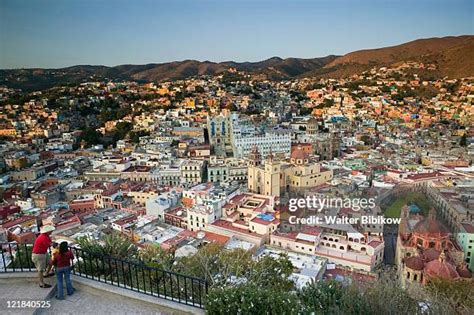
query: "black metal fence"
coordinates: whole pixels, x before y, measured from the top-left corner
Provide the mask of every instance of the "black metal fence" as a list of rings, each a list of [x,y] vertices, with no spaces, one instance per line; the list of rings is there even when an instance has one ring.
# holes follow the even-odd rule
[[[161,269],[148,266],[141,262],[137,262],[103,255],[94,254],[75,247],[70,247],[75,257],[72,273],[77,276],[101,282],[145,294],[200,308],[204,308],[204,304],[208,289],[208,284],[205,280]],[[35,271],[35,267],[31,259],[32,244],[0,243],[2,249],[1,253],[0,268],[0,272],[22,272]]]

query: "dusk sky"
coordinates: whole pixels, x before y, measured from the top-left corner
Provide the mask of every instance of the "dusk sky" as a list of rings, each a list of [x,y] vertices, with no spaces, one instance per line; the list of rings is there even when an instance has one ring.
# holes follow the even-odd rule
[[[0,0],[0,68],[41,67],[61,67],[81,64],[108,65],[156,63],[188,59],[219,61],[259,61],[273,56],[309,58],[324,56],[331,54],[343,54],[356,50],[394,45],[421,38],[474,34],[474,0],[461,1],[455,0],[360,1],[340,0],[322,1],[243,0],[237,1],[215,0],[188,0],[166,1],[137,0],[133,1],[77,0]]]

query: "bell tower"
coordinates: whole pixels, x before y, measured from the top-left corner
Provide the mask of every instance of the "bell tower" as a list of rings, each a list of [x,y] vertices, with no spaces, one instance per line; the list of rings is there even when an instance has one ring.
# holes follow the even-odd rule
[[[252,149],[249,155],[248,170],[248,175],[247,177],[248,183],[247,187],[250,192],[261,193],[262,188],[261,181],[262,183],[261,177],[262,179],[261,172],[262,174],[261,165],[261,156],[256,145]]]
[[[257,166],[261,165],[261,155],[259,151],[258,152],[258,147],[255,145],[254,145],[251,152],[249,156],[250,164],[253,166]]]
[[[264,182],[263,184],[265,188],[263,193],[266,195],[276,196],[280,197],[280,183],[281,167],[281,163],[277,160],[275,158],[271,150],[267,157],[265,161],[265,165]]]

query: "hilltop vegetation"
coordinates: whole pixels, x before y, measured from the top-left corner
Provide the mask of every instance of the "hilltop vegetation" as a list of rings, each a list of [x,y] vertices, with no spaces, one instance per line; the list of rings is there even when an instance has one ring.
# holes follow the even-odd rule
[[[255,77],[272,80],[280,80],[301,77],[315,77],[338,78],[347,77],[361,73],[374,67],[381,67],[409,61],[419,62],[429,64],[433,63],[438,67],[434,70],[422,69],[416,72],[422,77],[439,78],[447,76],[451,78],[458,78],[474,76],[474,36],[450,37],[422,39],[395,46],[376,49],[363,50],[349,53],[343,56],[330,55],[325,57],[307,59],[297,58],[288,58],[284,59],[276,57],[257,62],[239,62],[228,61],[219,63],[208,61],[187,60],[164,63],[140,65],[122,65],[113,67],[84,65],[80,65],[58,69],[18,69],[0,70],[0,84],[12,88],[19,88],[25,91],[41,90],[60,85],[75,84],[88,81],[115,80],[133,80],[139,82],[173,80],[205,75],[219,75],[231,68],[248,73]]]

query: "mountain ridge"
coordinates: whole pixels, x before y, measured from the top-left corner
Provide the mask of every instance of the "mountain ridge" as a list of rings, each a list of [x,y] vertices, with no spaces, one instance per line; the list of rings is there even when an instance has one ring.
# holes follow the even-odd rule
[[[464,35],[419,39],[398,45],[380,48],[358,50],[341,56],[331,55],[315,58],[283,58],[276,56],[258,62],[245,62],[225,61],[221,62],[201,61],[191,59],[161,63],[135,64],[125,64],[116,66],[90,65],[77,65],[54,69],[40,68],[18,69],[8,69],[0,70],[0,85],[27,90],[44,89],[57,85],[78,83],[93,79],[97,79],[149,81],[158,81],[182,79],[203,75],[219,75],[232,68],[271,80],[280,80],[305,77],[316,77],[337,78],[346,77],[363,72],[373,67],[389,66],[404,61],[413,61],[436,64],[438,70],[433,74],[440,77],[458,78],[474,76],[474,35]]]

